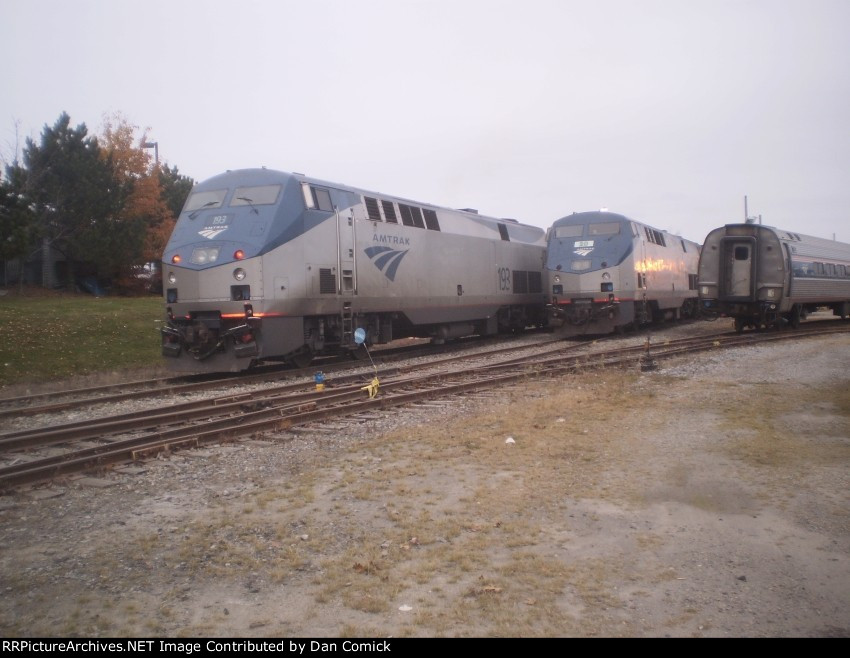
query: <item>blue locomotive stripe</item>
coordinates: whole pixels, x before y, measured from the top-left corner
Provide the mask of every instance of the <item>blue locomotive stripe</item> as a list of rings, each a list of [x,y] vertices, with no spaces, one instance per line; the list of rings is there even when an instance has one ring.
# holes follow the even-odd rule
[[[407,251],[398,253],[398,254],[395,258],[391,260],[384,274],[389,278],[390,281],[394,281],[395,276],[402,259],[407,253]]]
[[[398,256],[399,254],[403,254],[404,252],[389,251],[389,252],[379,256],[375,258],[373,262],[379,269],[383,270],[387,263]]]
[[[407,254],[409,250],[400,251],[384,246],[372,246],[364,250],[366,254],[377,268],[382,271],[390,281],[394,281],[399,266],[403,257]]]

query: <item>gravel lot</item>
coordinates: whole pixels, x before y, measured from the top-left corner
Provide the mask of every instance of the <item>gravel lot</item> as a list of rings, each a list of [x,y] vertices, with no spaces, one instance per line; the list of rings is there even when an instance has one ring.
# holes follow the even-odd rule
[[[237,444],[210,447],[0,498],[1,633],[4,637],[75,636],[403,637],[408,636],[847,637],[850,633],[850,335],[736,349],[661,362],[657,370],[592,373],[379,414],[335,427],[258,436]]]

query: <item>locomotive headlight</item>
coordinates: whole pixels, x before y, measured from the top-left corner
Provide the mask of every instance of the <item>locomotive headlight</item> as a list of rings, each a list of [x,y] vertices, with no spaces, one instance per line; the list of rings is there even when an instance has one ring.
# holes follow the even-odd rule
[[[190,260],[194,264],[202,265],[215,262],[218,258],[220,249],[217,247],[206,247],[202,248],[194,248]]]
[[[560,283],[561,281],[560,277],[559,275],[555,275],[554,278],[554,283]]]
[[[177,278],[174,272],[169,272],[168,277],[168,282],[171,284],[175,284],[177,280]]]
[[[242,268],[236,268],[233,272],[233,276],[237,281],[241,281],[245,279],[247,275],[246,271]]]
[[[611,278],[611,276],[609,272],[604,272],[602,275],[602,280],[605,281],[609,281]]]

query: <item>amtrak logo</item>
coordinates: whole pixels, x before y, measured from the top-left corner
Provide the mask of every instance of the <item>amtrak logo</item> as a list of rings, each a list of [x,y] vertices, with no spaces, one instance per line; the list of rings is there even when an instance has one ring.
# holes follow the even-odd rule
[[[580,249],[576,249],[575,248],[574,253],[582,257],[585,257],[590,254],[593,250],[593,248],[582,248]]]
[[[390,281],[394,281],[397,270],[402,260],[409,250],[397,250],[384,246],[373,246],[365,249],[366,254],[377,268],[382,271]]]
[[[208,239],[213,239],[227,229],[227,227],[223,227],[219,228],[206,228],[198,232],[200,235]]]

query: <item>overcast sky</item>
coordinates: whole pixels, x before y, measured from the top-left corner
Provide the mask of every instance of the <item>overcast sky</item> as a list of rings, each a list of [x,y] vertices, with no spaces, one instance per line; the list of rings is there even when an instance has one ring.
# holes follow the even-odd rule
[[[229,169],[264,166],[444,206],[478,208],[482,214],[515,218],[544,228],[563,215],[605,207],[701,243],[710,229],[744,219],[744,195],[748,196],[750,214],[780,228],[850,242],[850,0],[209,0],[0,0],[0,153],[7,162],[14,156],[16,136],[36,138],[64,112],[97,135],[106,113],[119,112],[158,142],[160,159],[199,181]]]

